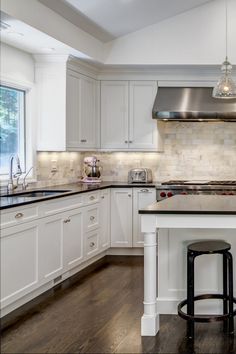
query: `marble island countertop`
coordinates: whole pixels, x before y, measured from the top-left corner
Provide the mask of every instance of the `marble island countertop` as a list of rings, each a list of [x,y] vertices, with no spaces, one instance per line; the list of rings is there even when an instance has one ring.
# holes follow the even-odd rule
[[[133,183],[114,181],[105,181],[97,184],[91,183],[81,183],[81,182],[69,184],[50,186],[42,188],[27,189],[26,191],[16,191],[14,194],[8,195],[5,193],[0,196],[0,210],[19,206],[34,203],[48,200],[56,198],[60,198],[86,192],[93,191],[101,189],[110,188],[127,188],[131,187],[142,188],[154,188],[159,182],[147,183]],[[54,191],[62,191],[62,193],[34,197],[29,195],[26,196],[27,193],[39,191]],[[68,190],[65,192],[63,191]]]
[[[153,204],[143,209],[139,210],[139,214],[221,214],[236,215],[236,196],[208,195],[176,195],[176,196],[169,198],[157,203],[153,203]]]

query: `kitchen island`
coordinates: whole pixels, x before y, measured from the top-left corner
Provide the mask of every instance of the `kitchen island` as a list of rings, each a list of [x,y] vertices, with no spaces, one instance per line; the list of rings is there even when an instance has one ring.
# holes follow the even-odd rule
[[[160,202],[155,203],[144,209],[139,210],[141,217],[141,228],[144,235],[144,313],[141,320],[141,336],[155,336],[159,329],[159,314],[177,314],[177,304],[186,297],[186,265],[187,245],[198,240],[210,240],[215,239],[228,241],[232,246],[231,250],[234,260],[234,295],[236,291],[236,283],[235,279],[236,269],[236,196],[200,195],[178,195]],[[218,255],[202,256],[196,261],[195,294],[222,292],[222,258]],[[223,305],[217,300],[211,301],[207,300],[195,305],[197,313],[220,313]]]

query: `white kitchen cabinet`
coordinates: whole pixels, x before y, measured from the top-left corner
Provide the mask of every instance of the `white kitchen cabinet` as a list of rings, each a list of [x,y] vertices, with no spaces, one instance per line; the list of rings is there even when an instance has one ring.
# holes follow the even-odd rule
[[[63,272],[73,268],[81,263],[83,259],[83,251],[82,208],[78,209],[74,209],[67,212],[61,213],[42,219],[42,231],[39,238],[39,273],[40,277],[44,282],[55,278],[63,273]]]
[[[102,251],[108,249],[110,246],[110,210],[111,206],[110,201],[110,189],[105,189],[100,191],[101,195],[100,204],[100,250]]]
[[[100,88],[99,81],[81,74],[75,71],[68,69],[67,62],[68,56],[54,56],[51,58],[45,55],[35,55],[36,62],[35,69],[36,93],[36,107],[38,126],[38,135],[37,150],[46,151],[78,151],[98,148],[100,144],[99,142],[100,106]]]
[[[138,210],[144,208],[153,203],[156,202],[156,189],[154,188],[133,188],[133,247],[143,247],[143,235],[141,232],[141,218],[139,214],[138,215]]]
[[[157,121],[152,118],[152,110],[157,91],[157,81],[131,81],[129,88],[129,149],[144,151],[158,151],[158,136]]]
[[[128,102],[129,86],[128,81],[102,81],[101,84],[101,147],[104,149],[127,149],[128,145],[129,135],[128,137],[129,121]]]
[[[63,258],[64,270],[68,270],[73,268],[77,266],[82,263],[84,257],[83,246],[84,242],[83,223],[83,208],[76,209],[69,211],[71,212],[64,213],[63,222]]]
[[[63,218],[62,214],[58,214],[42,219],[41,231],[39,235],[38,246],[39,277],[41,282],[44,283],[50,280],[55,278],[61,274],[63,270]]]
[[[40,226],[37,220],[1,230],[1,307],[4,307],[8,305],[37,288],[39,279],[38,272],[38,244],[39,230]]]
[[[132,188],[114,188],[111,192],[111,247],[132,247]]]
[[[72,71],[68,71],[67,76],[67,90],[66,94],[67,98],[67,108],[66,131],[66,142],[67,150],[80,150],[95,149],[99,147],[99,118],[100,113],[99,102],[99,83],[98,81]]]
[[[101,149],[141,151],[157,151],[161,149],[161,138],[158,130],[157,121],[152,119],[152,110],[157,90],[157,81],[101,81]]]
[[[100,241],[99,242],[100,236],[100,229],[99,229],[88,232],[84,237],[85,237],[85,258],[86,260],[91,258],[99,253],[100,253],[99,245]]]

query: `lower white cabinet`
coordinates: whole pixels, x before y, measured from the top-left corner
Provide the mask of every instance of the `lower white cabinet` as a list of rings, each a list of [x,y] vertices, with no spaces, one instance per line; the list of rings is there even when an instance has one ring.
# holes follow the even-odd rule
[[[85,239],[85,255],[86,259],[88,259],[96,255],[100,252],[99,245],[99,240],[100,232],[98,228],[97,230],[91,231],[86,234]]]
[[[115,188],[111,190],[111,247],[132,247],[132,188]]]
[[[138,210],[144,208],[153,203],[156,201],[156,189],[154,188],[133,188],[133,247],[143,247],[143,235],[141,232],[141,218],[139,214],[138,215]]]
[[[7,228],[1,231],[1,307],[4,307],[10,304],[19,298],[34,290],[38,285],[38,244],[39,230],[40,226],[37,221],[33,221],[18,226]]]
[[[63,269],[63,214],[61,213],[42,219],[41,226],[41,231],[39,235],[38,246],[39,279],[43,283],[55,278],[61,274]]]
[[[77,266],[82,263],[84,257],[83,246],[84,242],[83,225],[83,211],[81,207],[80,209],[76,209],[64,214],[63,221],[63,258],[64,270],[68,270],[73,268]]]
[[[105,190],[101,190],[100,199],[100,248],[101,250],[105,250],[109,248],[111,244],[110,239],[111,220],[110,219],[111,210],[110,201],[110,189],[103,189]]]

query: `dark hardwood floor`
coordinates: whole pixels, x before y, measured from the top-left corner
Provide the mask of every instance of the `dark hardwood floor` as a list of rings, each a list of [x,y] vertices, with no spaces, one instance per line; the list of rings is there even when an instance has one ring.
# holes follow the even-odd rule
[[[156,337],[140,337],[140,320],[143,310],[142,302],[143,298],[143,257],[107,257],[104,261],[99,263],[97,268],[92,270],[90,274],[83,273],[66,281],[59,286],[23,308],[27,312],[20,315],[18,310],[16,319],[2,321],[5,327],[2,332],[1,351],[3,353],[129,353],[177,353],[181,354],[202,353],[210,353],[219,354],[236,353],[236,339],[234,335],[230,337],[222,333],[222,324],[218,323],[196,325],[196,338],[194,343],[188,343],[185,338],[185,321],[175,316],[161,315],[161,329]]]

